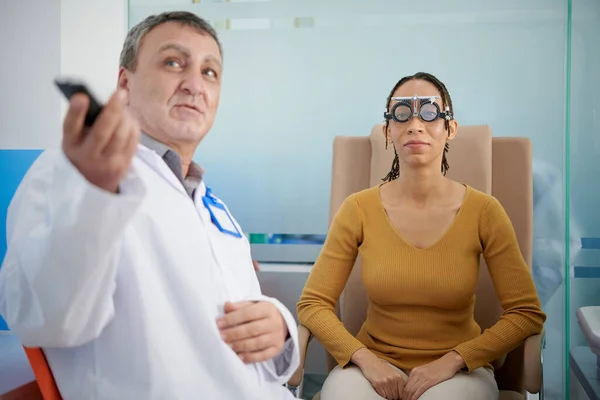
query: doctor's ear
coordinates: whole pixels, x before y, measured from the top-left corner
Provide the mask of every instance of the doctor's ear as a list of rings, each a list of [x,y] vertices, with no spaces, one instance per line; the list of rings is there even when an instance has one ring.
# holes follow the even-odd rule
[[[120,67],[118,75],[117,88],[122,90],[126,93],[126,97],[125,104],[129,105],[129,73],[130,73],[126,68],[122,67]]]

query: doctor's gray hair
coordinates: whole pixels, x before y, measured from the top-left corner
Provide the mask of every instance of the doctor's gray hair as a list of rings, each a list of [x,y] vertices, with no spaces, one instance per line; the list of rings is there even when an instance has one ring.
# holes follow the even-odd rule
[[[174,22],[195,28],[199,33],[210,36],[216,41],[221,55],[223,54],[221,44],[218,39],[216,32],[210,24],[205,20],[192,13],[179,11],[181,12],[166,12],[156,15],[151,15],[136,25],[128,32],[120,56],[120,66],[132,71],[135,70],[137,58],[140,46],[145,35],[154,28],[162,24],[169,22]]]

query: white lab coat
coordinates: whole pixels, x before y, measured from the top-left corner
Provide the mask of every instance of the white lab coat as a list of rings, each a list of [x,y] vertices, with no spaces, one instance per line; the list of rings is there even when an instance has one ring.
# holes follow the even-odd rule
[[[200,199],[207,189],[202,182],[193,202],[181,183],[156,153],[140,145],[127,177],[122,183],[118,195],[109,194],[88,183],[61,151],[43,153],[25,176],[9,208],[7,220],[8,249],[0,274],[0,311],[11,329],[26,346],[43,348],[64,399],[205,399],[240,400],[289,399],[294,398],[283,386],[299,364],[296,323],[289,311],[277,300],[263,296],[251,261],[249,241],[219,232]],[[269,362],[245,365],[221,338],[215,320],[222,315],[224,301],[265,300],[276,305],[284,317],[291,335],[280,355]]]

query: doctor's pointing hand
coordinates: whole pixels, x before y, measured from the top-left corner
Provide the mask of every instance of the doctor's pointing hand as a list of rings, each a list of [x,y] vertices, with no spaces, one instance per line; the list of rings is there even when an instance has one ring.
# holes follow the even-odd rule
[[[90,183],[109,192],[115,193],[120,182],[124,177],[129,168],[139,142],[140,130],[138,123],[130,114],[126,107],[126,93],[118,89],[111,98],[92,127],[88,129],[84,127],[84,123],[90,100],[84,94],[77,94],[72,97],[63,125],[63,138],[62,145],[64,153],[71,162]]]

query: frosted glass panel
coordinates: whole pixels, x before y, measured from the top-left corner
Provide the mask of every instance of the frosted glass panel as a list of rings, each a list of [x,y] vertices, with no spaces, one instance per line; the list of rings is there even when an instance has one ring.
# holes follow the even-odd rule
[[[556,0],[486,2],[476,1],[429,1],[425,4],[395,0],[359,2],[328,1],[202,2],[198,4],[152,0],[131,1],[130,24],[134,24],[150,14],[170,9],[188,9],[209,20],[218,28],[225,52],[225,70],[221,105],[215,126],[198,152],[197,159],[207,170],[207,179],[227,202],[247,232],[322,234],[327,230],[332,141],[336,135],[368,135],[373,125],[382,121],[382,113],[388,91],[400,77],[419,71],[429,71],[446,83],[453,98],[456,117],[461,124],[489,124],[496,136],[528,136],[532,138],[536,158],[551,164],[561,171],[564,123],[564,71],[565,19],[564,2]]]

